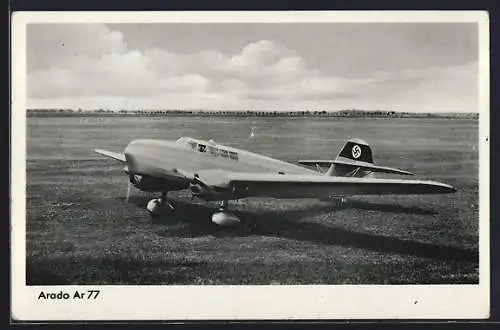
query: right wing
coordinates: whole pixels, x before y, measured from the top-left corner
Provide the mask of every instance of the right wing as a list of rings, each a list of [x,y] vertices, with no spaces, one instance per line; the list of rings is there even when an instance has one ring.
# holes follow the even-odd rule
[[[99,154],[107,157],[112,158],[121,162],[126,162],[126,159],[124,154],[113,152],[101,149],[94,149],[95,152]]]
[[[217,180],[211,180],[208,173],[200,175],[200,179],[205,181],[212,187],[229,190],[235,198],[253,197],[292,198],[321,198],[331,196],[370,195],[401,194],[434,194],[451,193],[457,191],[453,187],[439,182],[415,180],[387,179],[343,177],[316,175],[290,175],[255,173],[234,173],[220,174]]]

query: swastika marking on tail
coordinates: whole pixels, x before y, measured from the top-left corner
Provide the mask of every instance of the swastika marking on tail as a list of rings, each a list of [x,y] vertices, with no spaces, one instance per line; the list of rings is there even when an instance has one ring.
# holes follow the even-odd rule
[[[352,149],[352,156],[356,159],[358,159],[361,155],[361,149],[358,145],[354,145]]]

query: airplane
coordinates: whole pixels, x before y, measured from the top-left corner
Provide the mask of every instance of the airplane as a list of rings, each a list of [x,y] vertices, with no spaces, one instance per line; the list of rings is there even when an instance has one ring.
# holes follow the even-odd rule
[[[172,211],[176,208],[167,201],[167,192],[188,189],[192,195],[206,201],[220,201],[220,208],[212,216],[212,222],[218,225],[233,225],[240,222],[237,216],[228,211],[228,201],[251,197],[264,197],[282,199],[314,198],[319,199],[332,199],[343,202],[347,196],[362,195],[409,194],[444,194],[456,192],[456,188],[443,183],[431,181],[378,178],[374,178],[374,173],[384,173],[406,175],[415,175],[410,172],[393,168],[375,165],[371,148],[367,142],[358,138],[348,139],[334,160],[299,160],[297,165],[245,150],[219,144],[212,140],[205,140],[188,137],[181,137],[175,141],[140,139],[131,141],[121,153],[98,149],[93,150],[99,154],[114,159],[126,164],[124,171],[129,177],[126,201],[129,197],[131,184],[143,192],[160,192],[160,197],[150,200],[147,205],[147,210],[154,216],[164,213],[166,208]]]

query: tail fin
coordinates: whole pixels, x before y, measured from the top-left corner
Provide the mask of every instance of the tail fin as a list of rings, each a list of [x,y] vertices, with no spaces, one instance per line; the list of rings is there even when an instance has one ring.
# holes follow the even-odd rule
[[[349,159],[350,160],[368,163],[373,163],[373,158],[372,151],[368,143],[360,139],[354,138],[356,139],[351,139],[346,142],[341,150],[337,156],[335,160],[345,160]]]
[[[359,163],[368,164],[366,165],[373,164],[373,156],[371,148],[365,140],[354,138],[347,141],[342,148],[326,173],[329,176],[345,176],[364,177],[370,175],[371,172],[360,168],[358,165]]]

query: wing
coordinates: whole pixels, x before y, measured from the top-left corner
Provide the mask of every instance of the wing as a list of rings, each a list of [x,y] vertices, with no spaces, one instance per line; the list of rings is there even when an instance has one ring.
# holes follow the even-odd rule
[[[126,162],[126,159],[124,154],[113,152],[101,149],[94,149],[95,152],[99,154],[107,157],[112,158],[121,162]]]
[[[219,177],[216,184],[205,176],[210,174],[205,172],[200,178],[213,187],[230,190],[235,198],[253,197],[294,198],[321,198],[331,196],[370,195],[397,194],[439,194],[456,192],[455,188],[446,184],[431,181],[388,179],[336,177],[317,175],[290,175],[247,173],[228,173],[224,181]]]

